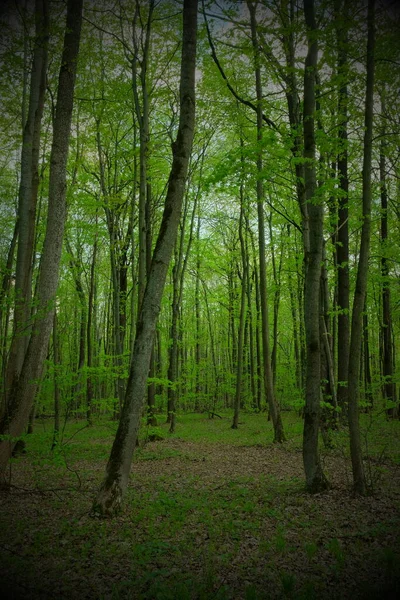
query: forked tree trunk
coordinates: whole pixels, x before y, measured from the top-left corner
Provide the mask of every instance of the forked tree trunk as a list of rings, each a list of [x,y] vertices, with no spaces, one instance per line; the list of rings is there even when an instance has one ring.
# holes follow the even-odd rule
[[[119,509],[128,483],[134,448],[135,448],[145,394],[157,320],[169,265],[177,234],[186,182],[194,132],[195,108],[195,77],[197,14],[197,0],[184,0],[183,15],[183,35],[180,92],[180,118],[177,138],[173,145],[173,157],[163,217],[140,310],[125,399],[116,435],[106,469],[105,477],[93,504],[93,511],[99,515],[111,516]]]
[[[322,470],[320,462],[318,446],[321,389],[320,372],[320,288],[323,242],[323,207],[321,202],[316,200],[315,133],[314,117],[316,105],[315,98],[315,79],[318,57],[317,30],[313,0],[304,0],[304,8],[307,31],[308,50],[304,70],[304,109],[303,122],[304,142],[306,207],[308,219],[308,239],[304,238],[305,269],[304,310],[307,359],[306,366],[305,400],[303,442],[303,460],[307,488],[311,493],[320,492],[328,487],[328,482]]]
[[[34,327],[35,332],[31,337],[19,378],[14,380],[10,393],[9,411],[0,424],[0,433],[9,435],[8,439],[0,441],[0,477],[4,475],[14,444],[12,440],[21,435],[27,424],[37,388],[37,381],[41,375],[53,324],[53,316],[59,276],[59,269],[66,216],[66,167],[68,155],[74,91],[82,17],[82,0],[68,0],[66,26],[59,78],[50,163],[48,215],[38,283],[37,302],[38,307]]]
[[[348,390],[350,441],[350,446],[353,474],[354,491],[361,495],[366,495],[367,487],[362,456],[359,416],[359,380],[362,334],[363,313],[366,295],[371,225],[371,211],[372,197],[371,176],[372,154],[373,112],[374,64],[375,30],[374,15],[375,11],[374,0],[368,0],[367,74],[366,89],[364,149],[362,177],[363,199],[362,213],[363,221],[361,236],[361,241],[352,313],[349,365]]]

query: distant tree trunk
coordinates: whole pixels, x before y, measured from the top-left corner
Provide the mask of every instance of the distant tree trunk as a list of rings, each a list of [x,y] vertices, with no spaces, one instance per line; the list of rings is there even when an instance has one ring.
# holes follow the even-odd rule
[[[382,140],[380,155],[380,185],[381,189],[380,193],[381,201],[381,265],[382,287],[382,323],[381,327],[382,345],[382,361],[383,395],[385,400],[397,404],[395,383],[393,379],[394,367],[392,337],[391,300],[390,295],[389,262],[387,258],[388,232],[388,198],[386,182],[386,150],[384,142]],[[387,415],[393,417],[396,410],[392,407],[387,407]],[[383,113],[385,108],[383,99],[381,97],[382,111]]]
[[[86,400],[86,414],[88,426],[92,426],[92,411],[93,389],[93,375],[91,371],[93,362],[93,320],[96,324],[94,317],[95,313],[94,309],[95,287],[95,272],[97,257],[97,249],[98,241],[97,226],[98,216],[96,211],[96,228],[95,237],[93,245],[89,284],[88,303],[88,311],[86,337],[87,353],[87,366],[88,370],[87,377]]]
[[[363,324],[362,347],[363,351],[362,360],[360,360],[360,376],[359,378],[361,384],[362,380],[362,373],[363,375],[365,400],[370,404],[369,408],[373,407],[372,381],[370,356],[369,335],[369,321],[367,307],[367,296],[364,303],[363,320]]]
[[[10,303],[5,301],[9,293],[12,275],[12,270],[16,245],[18,236],[18,219],[17,219],[14,227],[13,236],[8,251],[6,263],[2,275],[2,284],[0,292],[0,331],[1,345],[0,350],[2,359],[1,366],[1,376],[4,388],[2,391],[0,403],[0,422],[6,408],[6,396],[5,391],[6,387],[5,382],[6,378],[7,356],[7,343],[9,327],[10,313]]]
[[[347,49],[348,45],[348,23],[346,18],[348,3],[344,0],[335,0],[335,14],[337,42],[338,64],[338,73],[340,81],[338,106],[339,124],[338,136],[339,140],[339,153],[337,163],[340,194],[338,201],[337,241],[336,249],[337,277],[337,304],[338,312],[337,351],[338,368],[337,379],[337,396],[338,404],[341,409],[341,421],[347,421],[348,399],[348,372],[350,329],[349,307],[350,303],[349,259],[348,194],[349,187],[348,170],[348,134],[347,130],[348,114],[348,89],[347,85],[348,73]]]
[[[273,344],[271,357],[271,361],[273,376],[273,381],[275,386],[276,380],[277,361],[278,341],[278,324],[281,289],[281,276],[283,260],[284,240],[283,232],[281,232],[280,243],[279,262],[277,263],[275,252],[275,245],[272,224],[272,211],[268,219],[271,251],[274,283],[275,289],[274,288],[273,312],[274,316],[273,325]]]
[[[37,381],[41,375],[53,324],[53,317],[59,274],[59,269],[66,216],[66,167],[68,155],[75,80],[82,18],[82,0],[68,0],[66,27],[57,94],[57,101],[53,132],[53,140],[50,161],[49,196],[46,232],[40,266],[37,297],[38,305],[34,327],[35,333],[31,337],[19,378],[14,379],[10,394],[9,411],[0,424],[0,433],[9,435],[10,439],[0,441],[0,475],[4,475],[14,444],[11,439],[19,436],[26,426],[37,388]]]
[[[93,510],[102,515],[112,515],[120,508],[124,492],[127,487],[134,448],[136,443],[143,402],[145,396],[147,379],[156,326],[167,273],[177,234],[185,188],[194,130],[195,106],[195,75],[196,53],[197,0],[184,0],[183,15],[183,36],[180,93],[180,118],[177,138],[173,145],[173,159],[162,221],[141,306],[124,403],[120,418],[119,425],[108,462],[104,479],[93,505]]]
[[[290,304],[293,326],[294,353],[295,365],[295,376],[297,389],[301,391],[302,385],[301,369],[300,350],[299,329],[298,325],[298,321],[293,280],[291,271],[289,268],[288,275],[288,284],[290,299]],[[288,225],[288,235],[290,230]]]
[[[350,441],[350,448],[352,464],[354,489],[359,495],[366,495],[367,487],[362,455],[359,420],[359,377],[362,331],[362,321],[367,285],[368,266],[371,230],[371,214],[372,194],[371,177],[372,155],[373,113],[374,64],[375,30],[375,9],[374,0],[368,0],[367,74],[366,89],[365,116],[364,152],[363,160],[362,179],[363,198],[362,209],[363,222],[361,236],[361,241],[352,313],[349,365],[348,389]]]
[[[262,399],[263,377],[262,368],[261,345],[260,335],[261,325],[260,293],[259,278],[256,260],[256,254],[254,239],[251,229],[249,229],[251,240],[253,260],[254,260],[253,275],[255,290],[256,323],[255,338],[256,336],[256,361],[257,383],[257,405],[258,411],[262,411]]]
[[[46,77],[48,57],[49,21],[48,0],[35,0],[35,37],[33,61],[31,75],[28,113],[23,132],[21,159],[21,174],[18,203],[18,242],[16,264],[15,295],[15,304],[13,322],[13,335],[6,372],[6,398],[14,381],[19,377],[30,337],[31,325],[32,268],[35,236],[35,228],[36,210],[39,182],[39,175],[38,171],[39,161],[41,129],[46,86]]]
[[[259,407],[257,399],[257,383],[256,366],[255,345],[255,340],[254,342],[255,335],[253,319],[252,300],[252,292],[251,277],[249,265],[249,251],[247,245],[247,235],[246,238],[246,242],[247,272],[246,293],[247,291],[247,317],[249,332],[249,364],[248,368],[250,379],[250,385],[253,408],[258,410]],[[246,231],[247,229],[247,219],[246,221]]]
[[[175,262],[172,271],[172,281],[173,289],[172,293],[171,314],[170,343],[169,355],[168,378],[170,384],[167,391],[168,403],[168,408],[167,421],[170,425],[170,433],[173,433],[175,429],[175,414],[177,390],[176,390],[178,370],[178,330],[179,308],[178,298],[179,292],[178,286],[179,276],[178,270],[179,268],[179,260],[177,248],[175,248]]]
[[[195,302],[196,339],[195,354],[195,362],[196,366],[195,375],[196,380],[195,387],[195,411],[200,410],[200,404],[199,399],[202,389],[200,373],[201,357],[201,346],[200,339],[201,323],[200,300],[200,273],[201,269],[200,248],[199,249],[200,241],[200,232],[201,224],[200,209],[198,208],[196,236],[197,247],[196,250],[197,255],[196,257]]]
[[[59,366],[60,362],[59,349],[59,340],[57,322],[57,313],[55,309],[53,319],[53,351],[54,373],[54,425],[52,445],[52,451],[57,446],[59,442],[60,420],[60,403],[59,374]]]
[[[303,442],[303,459],[307,488],[311,493],[320,492],[328,487],[328,482],[323,472],[319,458],[318,441],[320,413],[320,378],[321,374],[320,363],[320,290],[323,238],[323,207],[321,201],[316,201],[315,196],[317,184],[316,179],[315,152],[315,127],[314,123],[315,103],[315,79],[318,57],[317,30],[313,0],[304,0],[304,10],[307,29],[308,50],[304,70],[304,109],[303,122],[304,142],[306,207],[308,226],[304,231],[305,277],[304,302],[305,328],[307,356]]]
[[[82,374],[85,363],[85,358],[87,334],[87,307],[86,298],[81,276],[83,269],[79,249],[76,258],[67,237],[65,243],[69,256],[69,263],[79,302],[79,323],[78,346],[78,358],[75,375],[76,379],[72,391],[73,402],[76,409],[80,408],[81,401],[84,396],[85,391],[83,388],[83,378]]]
[[[254,59],[256,83],[257,103],[257,139],[259,144],[259,148],[257,152],[257,207],[259,242],[260,274],[260,293],[262,328],[263,361],[264,373],[264,381],[266,396],[274,429],[274,442],[280,443],[285,441],[285,438],[279,406],[276,401],[274,390],[269,337],[269,323],[267,297],[266,263],[265,250],[265,234],[264,211],[263,201],[264,197],[263,184],[261,176],[263,169],[263,161],[261,143],[263,134],[262,133],[263,122],[262,109],[262,89],[260,65],[259,46],[257,36],[256,9],[256,5],[247,0],[251,21],[251,30]]]
[[[241,401],[243,370],[244,331],[245,330],[246,312],[247,276],[248,266],[246,249],[244,235],[244,189],[244,181],[242,176],[240,186],[240,207],[239,230],[239,236],[241,252],[242,269],[241,288],[241,297],[239,321],[238,342],[236,373],[236,386],[234,404],[234,414],[233,418],[232,429],[237,429],[239,421],[239,413]],[[243,148],[243,140],[241,140],[241,148]]]

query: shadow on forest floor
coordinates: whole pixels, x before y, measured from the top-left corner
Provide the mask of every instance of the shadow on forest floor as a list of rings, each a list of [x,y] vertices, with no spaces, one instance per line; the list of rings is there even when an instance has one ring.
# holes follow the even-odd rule
[[[229,417],[216,421],[195,414],[182,417],[175,436],[168,436],[163,425],[159,429],[165,440],[145,443],[135,454],[131,483],[121,515],[112,520],[98,520],[88,516],[93,495],[100,482],[113,437],[113,427],[105,424],[79,431],[80,424],[69,424],[62,452],[50,453],[51,434],[49,422],[27,439],[28,453],[12,463],[12,489],[0,492],[0,597],[13,599],[174,599],[255,600],[281,598],[379,599],[400,597],[400,501],[400,472],[395,460],[399,447],[400,423],[382,424],[382,428],[391,427],[390,453],[383,458],[375,449],[367,465],[374,480],[374,494],[365,498],[354,498],[350,489],[350,470],[346,448],[339,435],[335,449],[323,453],[324,467],[333,486],[327,493],[310,496],[304,490],[299,425],[293,416],[285,416],[292,441],[280,447],[264,442],[272,437],[265,415],[243,415],[240,430],[231,431]]]

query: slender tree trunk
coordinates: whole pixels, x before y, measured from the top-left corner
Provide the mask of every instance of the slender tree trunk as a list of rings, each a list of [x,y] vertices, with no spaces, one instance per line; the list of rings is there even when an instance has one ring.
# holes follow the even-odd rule
[[[372,196],[371,177],[372,155],[373,113],[374,63],[375,31],[375,0],[368,0],[367,74],[366,89],[364,149],[362,177],[363,191],[363,200],[362,211],[363,221],[357,274],[352,313],[349,365],[348,392],[350,439],[350,448],[352,464],[354,489],[359,495],[366,495],[367,487],[362,455],[359,419],[359,376],[362,335],[362,318],[366,294],[371,230],[371,212]]]
[[[260,273],[260,294],[262,329],[263,363],[265,392],[274,429],[274,442],[283,443],[285,439],[279,406],[276,401],[274,390],[269,337],[269,320],[268,313],[266,267],[264,208],[263,203],[264,195],[262,179],[263,164],[262,149],[261,144],[263,135],[262,130],[263,125],[262,108],[262,88],[260,66],[259,46],[257,38],[256,5],[248,0],[247,4],[250,12],[252,42],[254,57],[256,83],[257,103],[257,138],[259,146],[257,153],[257,205],[258,225],[259,243]]]
[[[59,444],[60,420],[60,392],[58,378],[59,380],[59,367],[60,363],[59,346],[59,339],[57,323],[57,313],[55,309],[53,319],[53,351],[54,373],[54,425],[52,445],[52,450]]]
[[[87,353],[87,366],[88,370],[87,377],[86,400],[86,410],[87,422],[90,427],[92,424],[92,411],[93,389],[93,376],[91,371],[93,363],[93,341],[94,337],[93,332],[93,320],[96,324],[94,317],[95,278],[95,272],[97,257],[97,246],[98,242],[97,223],[98,218],[96,212],[96,228],[95,237],[93,245],[92,258],[90,270],[88,301],[88,311],[86,337]]]
[[[337,162],[340,194],[338,202],[337,241],[336,251],[337,273],[337,297],[338,319],[337,344],[338,371],[337,376],[338,383],[337,394],[338,404],[341,409],[342,420],[347,420],[348,400],[348,369],[349,359],[350,325],[349,310],[350,302],[349,261],[348,193],[349,188],[348,169],[348,134],[347,130],[348,112],[348,89],[347,85],[348,73],[347,48],[348,44],[348,23],[346,18],[348,2],[340,0],[336,0],[335,11],[337,39],[338,65],[338,73],[341,82],[339,90],[338,112],[339,116],[339,154]]]
[[[177,234],[185,188],[194,130],[195,106],[195,78],[197,11],[197,2],[193,0],[185,0],[183,11],[183,34],[180,97],[180,118],[177,138],[173,145],[173,159],[161,227],[153,255],[150,271],[141,307],[125,398],[117,432],[106,469],[105,477],[93,505],[93,510],[103,515],[112,515],[120,508],[124,492],[128,484],[129,474],[139,426],[156,326],[167,273]]]
[[[0,396],[0,423],[6,409],[6,379],[7,357],[8,336],[10,316],[10,303],[6,299],[9,293],[16,245],[18,236],[18,218],[14,227],[13,236],[10,244],[5,267],[2,274],[2,284],[0,294],[0,333],[1,343],[0,347],[1,357],[1,370],[2,388]]]
[[[11,439],[0,441],[0,474],[4,474],[14,443],[10,440],[20,436],[26,426],[37,388],[37,381],[41,375],[53,324],[53,317],[59,274],[59,268],[66,216],[66,167],[68,155],[75,80],[82,18],[82,0],[69,0],[67,6],[67,17],[65,37],[58,86],[56,112],[54,123],[53,140],[50,161],[49,195],[46,233],[40,267],[37,298],[38,309],[35,320],[35,333],[31,337],[19,378],[14,379],[10,394],[9,412],[0,425],[0,433],[9,435]]]
[[[21,160],[21,174],[18,203],[18,242],[16,264],[15,295],[15,303],[13,323],[13,335],[6,372],[6,394],[10,391],[14,381],[19,377],[29,340],[31,328],[32,265],[34,248],[36,208],[39,183],[39,175],[38,170],[42,119],[46,86],[46,77],[48,53],[49,23],[48,0],[35,0],[35,43],[32,69],[31,74],[28,113],[23,133]]]
[[[304,238],[305,265],[304,313],[307,356],[303,442],[303,459],[307,489],[312,493],[319,492],[329,487],[320,463],[318,443],[320,412],[320,311],[320,290],[323,238],[323,207],[321,201],[316,201],[315,196],[317,187],[315,157],[315,132],[314,117],[316,105],[315,100],[315,80],[318,57],[317,31],[314,4],[314,0],[304,0],[304,8],[307,31],[308,50],[304,70],[304,107],[303,124],[304,142],[306,207],[308,222],[308,234]]]
[[[137,36],[138,21],[142,22],[140,2],[136,0],[136,6],[133,24],[133,37],[134,55],[132,61],[132,88],[136,117],[139,124],[139,136],[140,140],[139,155],[139,242],[138,287],[138,316],[145,288],[148,270],[147,266],[149,261],[147,243],[147,226],[146,211],[151,200],[149,192],[147,173],[148,169],[149,127],[149,103],[147,74],[149,58],[150,40],[152,17],[155,4],[154,0],[149,1],[149,9],[145,32],[145,38],[139,42]],[[143,52],[141,59],[138,52],[141,44]],[[140,94],[137,86],[140,80]],[[140,63],[140,74],[138,74],[138,67]]]
[[[241,290],[241,297],[239,321],[238,342],[236,374],[236,386],[234,404],[234,414],[233,418],[232,429],[237,429],[239,421],[239,413],[241,400],[243,369],[244,336],[246,316],[246,301],[248,276],[247,278],[248,265],[246,249],[243,230],[244,218],[244,182],[242,176],[240,186],[240,207],[239,230],[239,236],[241,252],[242,267]],[[241,140],[241,148],[243,148],[243,140]]]
[[[371,370],[370,350],[369,339],[369,321],[367,307],[367,297],[364,303],[363,319],[362,356],[360,362],[360,378],[359,376],[360,383],[364,380],[364,391],[365,399],[369,404],[369,408],[373,407],[372,379]]]
[[[393,379],[394,369],[392,337],[391,300],[390,295],[389,262],[387,258],[388,232],[388,198],[386,182],[386,150],[384,142],[382,140],[380,155],[381,217],[381,265],[382,287],[382,323],[381,327],[382,345],[382,363],[383,395],[385,400],[396,404],[396,392],[395,383]],[[393,417],[395,413],[393,406],[387,408],[387,415]],[[381,97],[382,112],[384,112],[384,102]],[[382,132],[384,137],[385,131]]]
[[[202,389],[200,373],[201,361],[201,347],[200,338],[201,324],[200,301],[200,273],[201,269],[200,248],[199,249],[200,241],[200,232],[201,224],[200,209],[198,208],[196,235],[197,248],[196,249],[197,254],[196,258],[195,301],[196,338],[195,357],[196,370],[195,373],[196,380],[195,389],[195,411],[200,410],[200,404],[199,399]]]

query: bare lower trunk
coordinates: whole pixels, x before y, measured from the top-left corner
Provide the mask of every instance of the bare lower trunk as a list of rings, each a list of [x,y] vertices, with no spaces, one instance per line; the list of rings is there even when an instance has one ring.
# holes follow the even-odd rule
[[[320,463],[318,444],[320,409],[320,359],[320,287],[323,241],[323,207],[320,200],[316,200],[315,133],[314,117],[315,109],[315,79],[318,55],[318,47],[316,37],[316,26],[313,0],[305,0],[304,7],[307,28],[308,46],[304,75],[304,113],[303,117],[305,172],[305,182],[306,206],[308,222],[308,238],[304,237],[305,265],[304,311],[305,323],[306,347],[307,354],[303,442],[303,460],[307,489],[312,493],[319,492],[329,487]]]
[[[339,131],[339,153],[337,163],[338,167],[339,187],[342,193],[339,199],[338,211],[336,260],[338,269],[337,282],[338,332],[337,330],[338,346],[337,354],[338,360],[338,370],[337,377],[338,383],[337,394],[338,404],[341,409],[341,421],[347,421],[348,399],[348,371],[350,328],[349,307],[350,293],[349,270],[349,238],[348,215],[348,191],[349,187],[348,170],[348,133],[347,129],[348,113],[348,90],[347,85],[348,71],[347,56],[348,36],[347,32],[348,26],[346,15],[348,3],[344,0],[336,0],[336,19],[338,55],[338,72],[340,79],[338,110],[340,122]]]
[[[350,440],[350,448],[353,472],[354,492],[363,495],[367,493],[367,487],[362,457],[361,440],[359,420],[359,380],[362,334],[362,319],[366,294],[370,240],[372,192],[371,183],[373,116],[374,59],[375,26],[374,21],[374,0],[369,0],[368,5],[367,75],[365,113],[365,124],[363,170],[362,176],[363,182],[363,220],[357,276],[353,303],[349,363],[348,391]]]
[[[180,94],[180,119],[177,138],[173,145],[173,159],[162,221],[140,310],[130,370],[123,408],[104,479],[93,505],[93,511],[102,515],[112,515],[120,508],[123,495],[127,486],[142,411],[157,320],[169,264],[176,239],[185,187],[194,131],[195,103],[195,71],[197,15],[197,2],[193,0],[185,0],[183,12],[183,37]]]

